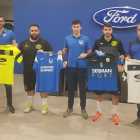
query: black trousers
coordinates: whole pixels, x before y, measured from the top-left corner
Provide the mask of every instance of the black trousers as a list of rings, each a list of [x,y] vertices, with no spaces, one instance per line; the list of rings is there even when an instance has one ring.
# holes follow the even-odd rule
[[[80,93],[80,101],[81,109],[85,109],[86,103],[86,87],[85,89],[86,83],[86,68],[75,68],[67,67],[66,70],[66,76],[68,88],[68,108],[71,109],[73,108],[74,100],[74,92],[78,81]]]
[[[10,85],[5,84],[6,92],[7,101],[7,105],[12,105],[12,86]]]
[[[137,116],[140,120],[140,104],[137,104],[138,111],[137,112]]]

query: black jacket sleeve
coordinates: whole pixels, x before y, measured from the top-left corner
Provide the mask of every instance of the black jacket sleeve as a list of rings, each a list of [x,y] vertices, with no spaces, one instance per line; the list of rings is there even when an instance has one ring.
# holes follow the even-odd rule
[[[124,55],[126,58],[126,53],[123,47],[123,45],[121,41],[122,40],[120,40],[118,48],[119,53],[121,54],[119,55]]]
[[[18,48],[21,52],[22,54],[23,52],[23,47],[24,41],[22,41],[18,47]]]
[[[92,51],[98,50],[98,47],[96,39],[93,47],[93,50]]]

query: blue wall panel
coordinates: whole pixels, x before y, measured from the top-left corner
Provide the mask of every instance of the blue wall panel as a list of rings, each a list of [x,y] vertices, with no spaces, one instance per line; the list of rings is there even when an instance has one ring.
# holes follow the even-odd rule
[[[90,39],[92,47],[93,47],[94,41],[102,35],[102,26],[101,26],[94,22],[93,17],[94,13],[102,9],[109,8],[107,7],[125,6],[129,6],[137,8],[139,8],[140,2],[140,1],[134,0],[126,0],[128,1],[122,0],[69,0],[14,0],[14,28],[15,34],[18,44],[23,40],[29,37],[29,27],[31,23],[35,23],[39,24],[41,32],[40,36],[48,40],[52,46],[55,52],[63,48],[64,40],[65,36],[71,34],[72,32],[71,28],[71,24],[72,20],[76,19],[80,19],[82,23],[82,29],[81,33],[88,36]],[[129,42],[133,39],[137,37],[136,31],[136,27],[129,29],[114,29],[113,34],[116,37],[121,39],[123,44],[126,51],[128,50]],[[15,73],[22,73],[23,70],[23,66],[16,63],[15,66]]]

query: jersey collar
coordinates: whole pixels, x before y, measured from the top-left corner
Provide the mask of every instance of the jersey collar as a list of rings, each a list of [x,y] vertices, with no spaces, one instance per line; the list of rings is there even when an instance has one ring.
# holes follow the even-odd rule
[[[81,38],[82,34],[78,37],[75,37],[72,33],[72,37],[75,38]]]
[[[114,36],[112,35],[111,34],[112,37],[110,41],[108,42],[112,42],[114,40]],[[101,38],[102,40],[106,41],[104,38],[104,34]]]

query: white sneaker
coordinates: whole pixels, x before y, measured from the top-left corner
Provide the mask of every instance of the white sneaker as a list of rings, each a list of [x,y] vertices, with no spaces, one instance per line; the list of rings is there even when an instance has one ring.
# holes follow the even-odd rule
[[[47,107],[48,106],[44,104],[42,108],[42,115],[46,115],[48,111]]]
[[[35,108],[34,107],[31,103],[28,103],[28,104],[25,110],[24,109],[24,113],[28,113]]]

